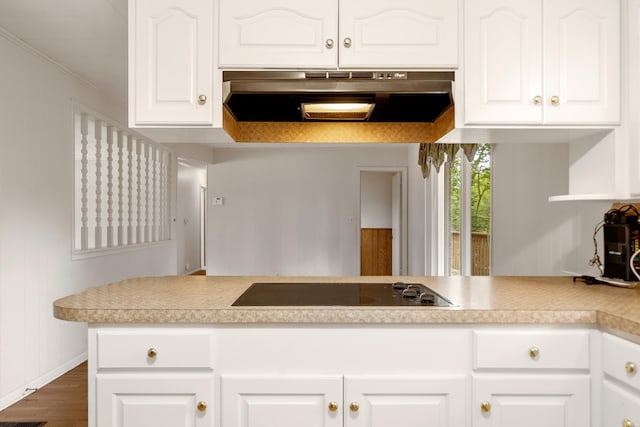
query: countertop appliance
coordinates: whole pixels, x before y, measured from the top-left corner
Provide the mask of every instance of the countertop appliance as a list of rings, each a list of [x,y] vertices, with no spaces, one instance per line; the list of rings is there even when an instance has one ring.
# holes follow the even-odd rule
[[[435,307],[450,307],[455,306],[452,302],[423,284],[398,282],[392,283],[323,283],[254,283],[231,305],[236,306],[412,306]]]

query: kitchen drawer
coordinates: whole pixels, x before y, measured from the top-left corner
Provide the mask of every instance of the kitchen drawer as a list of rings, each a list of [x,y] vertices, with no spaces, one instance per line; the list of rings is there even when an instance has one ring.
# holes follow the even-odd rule
[[[603,369],[604,373],[635,388],[640,389],[640,373],[637,372],[640,368],[640,345],[631,342],[607,333],[603,333],[602,345],[603,353]]]
[[[513,331],[483,330],[473,332],[474,354],[474,369],[589,369],[590,363],[590,340],[588,331],[537,331],[523,330]]]
[[[209,331],[199,330],[172,330],[170,331],[140,331],[122,332],[100,331],[97,335],[97,365],[98,369],[113,368],[212,368],[212,336]]]
[[[632,392],[623,389],[610,382],[605,380],[603,383],[602,399],[602,415],[603,419],[600,425],[605,426],[640,427],[640,396]]]

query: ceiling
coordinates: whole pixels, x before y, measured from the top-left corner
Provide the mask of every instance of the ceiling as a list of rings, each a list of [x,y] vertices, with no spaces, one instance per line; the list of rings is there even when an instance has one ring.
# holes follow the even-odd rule
[[[62,66],[106,95],[112,97],[113,101],[124,104],[127,98],[127,0],[0,0],[0,27],[20,40]]]

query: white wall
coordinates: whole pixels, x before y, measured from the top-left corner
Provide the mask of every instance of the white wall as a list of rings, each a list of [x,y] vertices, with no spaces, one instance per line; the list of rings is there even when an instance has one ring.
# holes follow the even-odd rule
[[[494,148],[492,160],[493,179],[492,184],[492,230],[491,237],[492,275],[548,275],[561,274],[564,270],[580,272],[596,272],[587,265],[593,254],[592,236],[594,228],[611,205],[607,202],[563,202],[549,203],[547,199],[552,195],[568,194],[568,168],[570,152],[567,144],[519,144],[497,144]],[[599,238],[600,252],[602,253],[601,232]]]
[[[208,191],[209,197],[207,274],[324,275],[359,275],[358,235],[359,229],[360,167],[407,167],[407,146],[382,145],[377,147],[351,146],[317,147],[306,145],[275,149],[264,148],[219,149],[215,151],[216,163],[208,167]],[[211,206],[211,200],[217,196],[224,197],[224,206]],[[418,167],[417,162],[408,167]]]
[[[0,36],[0,176],[0,409],[19,397],[27,386],[40,386],[84,359],[86,350],[86,325],[56,320],[51,313],[54,300],[90,287],[133,276],[175,274],[175,248],[173,243],[127,253],[72,261],[73,142],[71,98],[75,99],[101,113],[126,124],[126,112],[124,106],[111,105],[106,98],[49,63]]]
[[[392,228],[392,178],[394,174],[389,172],[371,172],[363,171],[361,174],[361,228]]]

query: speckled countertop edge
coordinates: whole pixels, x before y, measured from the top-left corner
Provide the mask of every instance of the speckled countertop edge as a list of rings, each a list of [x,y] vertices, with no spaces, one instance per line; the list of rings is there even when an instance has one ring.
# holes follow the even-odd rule
[[[255,324],[519,324],[590,324],[607,327],[640,337],[640,290],[619,288],[608,286],[590,286],[567,277],[457,277],[449,278],[417,277],[269,277],[166,276],[131,279],[89,289],[80,293],[62,298],[54,302],[54,317],[63,320],[92,323]],[[359,281],[385,282],[398,280],[423,283],[452,300],[458,306],[453,308],[389,307],[236,307],[230,306],[252,282],[322,281],[335,283]]]

